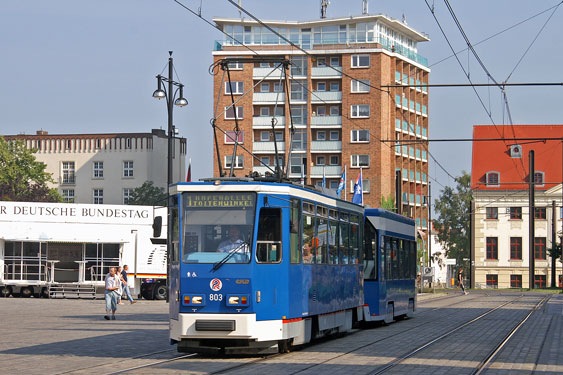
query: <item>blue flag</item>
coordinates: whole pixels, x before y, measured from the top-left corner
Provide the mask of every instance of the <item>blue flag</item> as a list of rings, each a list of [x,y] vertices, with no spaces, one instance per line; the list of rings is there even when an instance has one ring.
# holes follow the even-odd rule
[[[362,174],[360,170],[360,173],[356,180],[355,184],[354,185],[354,191],[352,199],[352,202],[358,204],[363,205],[363,201],[362,182]]]
[[[337,196],[340,198],[341,191],[345,188],[346,172],[346,170],[345,170],[342,175],[338,186],[336,192]]]

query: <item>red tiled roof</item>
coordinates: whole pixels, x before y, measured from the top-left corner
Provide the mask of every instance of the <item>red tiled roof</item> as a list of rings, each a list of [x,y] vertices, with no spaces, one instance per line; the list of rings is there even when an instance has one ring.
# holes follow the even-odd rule
[[[536,186],[536,190],[547,190],[562,182],[562,167],[563,160],[562,155],[563,125],[496,125],[476,125],[473,129],[473,139],[505,138],[505,141],[491,141],[485,142],[473,141],[471,186],[473,190],[528,190],[529,160],[529,151],[534,149],[535,172],[544,172],[544,186]],[[494,171],[499,173],[500,186],[494,187],[486,185],[486,172]],[[516,144],[521,146],[521,158],[511,157],[510,146]],[[516,141],[512,138],[560,138],[556,140],[534,141],[518,140]]]

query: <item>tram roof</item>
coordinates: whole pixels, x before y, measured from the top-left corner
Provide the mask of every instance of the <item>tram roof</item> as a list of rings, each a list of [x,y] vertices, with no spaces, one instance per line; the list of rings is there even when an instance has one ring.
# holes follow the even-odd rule
[[[369,208],[365,210],[365,216],[374,216],[381,217],[395,221],[400,222],[411,225],[415,225],[415,220],[411,218],[383,209],[379,208]]]
[[[320,203],[345,208],[356,211],[363,211],[363,207],[354,203],[349,202],[313,189],[289,183],[251,181],[227,181],[217,180],[213,182],[183,182],[169,186],[171,194],[186,192],[254,192],[264,194],[275,194],[290,195]]]

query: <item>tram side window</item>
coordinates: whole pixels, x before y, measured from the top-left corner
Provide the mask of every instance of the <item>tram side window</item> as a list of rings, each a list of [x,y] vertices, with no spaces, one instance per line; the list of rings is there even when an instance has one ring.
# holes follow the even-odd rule
[[[391,259],[392,251],[391,238],[386,236],[385,238],[384,236],[384,241],[385,263],[385,278],[386,280],[390,280],[392,275],[391,268]]]
[[[348,214],[342,213],[340,215],[339,227],[340,239],[340,264],[348,264],[349,258],[350,257],[349,250],[349,218]]]
[[[363,259],[364,271],[364,279],[371,280],[377,280],[377,262],[376,264],[377,256],[377,233],[375,229],[371,223],[366,221],[366,224],[364,234],[364,255]]]
[[[281,216],[281,209],[277,208],[261,208],[258,224],[256,257],[258,263],[277,263],[281,262],[282,255]]]
[[[303,205],[303,264],[309,264],[314,263],[315,232],[315,222],[314,205],[309,203],[304,202]]]
[[[417,253],[416,242],[414,241],[409,241],[410,243],[410,250],[409,254],[410,262],[410,269],[409,267],[410,273],[410,278],[415,280],[416,276],[416,269]]]
[[[174,196],[170,198],[171,212],[170,218],[172,231],[171,232],[171,251],[169,255],[171,263],[179,263],[179,218],[178,197]]]
[[[337,228],[338,212],[335,210],[329,210],[329,226],[328,235],[329,257],[329,264],[339,264],[338,249],[338,235]]]
[[[349,264],[357,264],[359,260],[359,250],[360,234],[359,219],[357,215],[350,215],[350,259]]]
[[[328,215],[327,208],[323,206],[318,205],[316,213],[317,213],[317,226],[316,231],[318,240],[316,252],[316,264],[326,264],[328,257]]]
[[[301,201],[292,197],[290,204],[291,204],[290,219],[290,263],[295,264],[301,263],[301,229],[302,225],[301,220]]]

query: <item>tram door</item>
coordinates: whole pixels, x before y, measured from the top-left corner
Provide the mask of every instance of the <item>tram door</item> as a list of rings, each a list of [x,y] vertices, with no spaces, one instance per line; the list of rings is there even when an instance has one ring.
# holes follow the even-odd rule
[[[256,260],[257,264],[255,268],[254,286],[260,293],[260,302],[255,304],[257,316],[260,320],[281,319],[280,315],[288,314],[285,308],[288,304],[287,287],[287,267],[283,267],[282,262],[282,250],[283,246],[282,237],[282,209],[277,207],[282,207],[287,206],[287,202],[270,197],[268,207],[262,207],[259,212],[256,247]]]
[[[177,195],[170,198],[170,205],[171,207],[168,228],[169,249],[168,254],[168,288],[169,314],[170,318],[177,320],[179,317],[179,308],[180,304],[179,300],[180,292],[180,246],[179,241],[180,237],[179,232],[180,228],[179,215],[179,204]]]
[[[79,282],[79,264],[77,261],[83,261],[83,243],[73,243],[47,242],[47,260],[54,268],[54,282]]]

